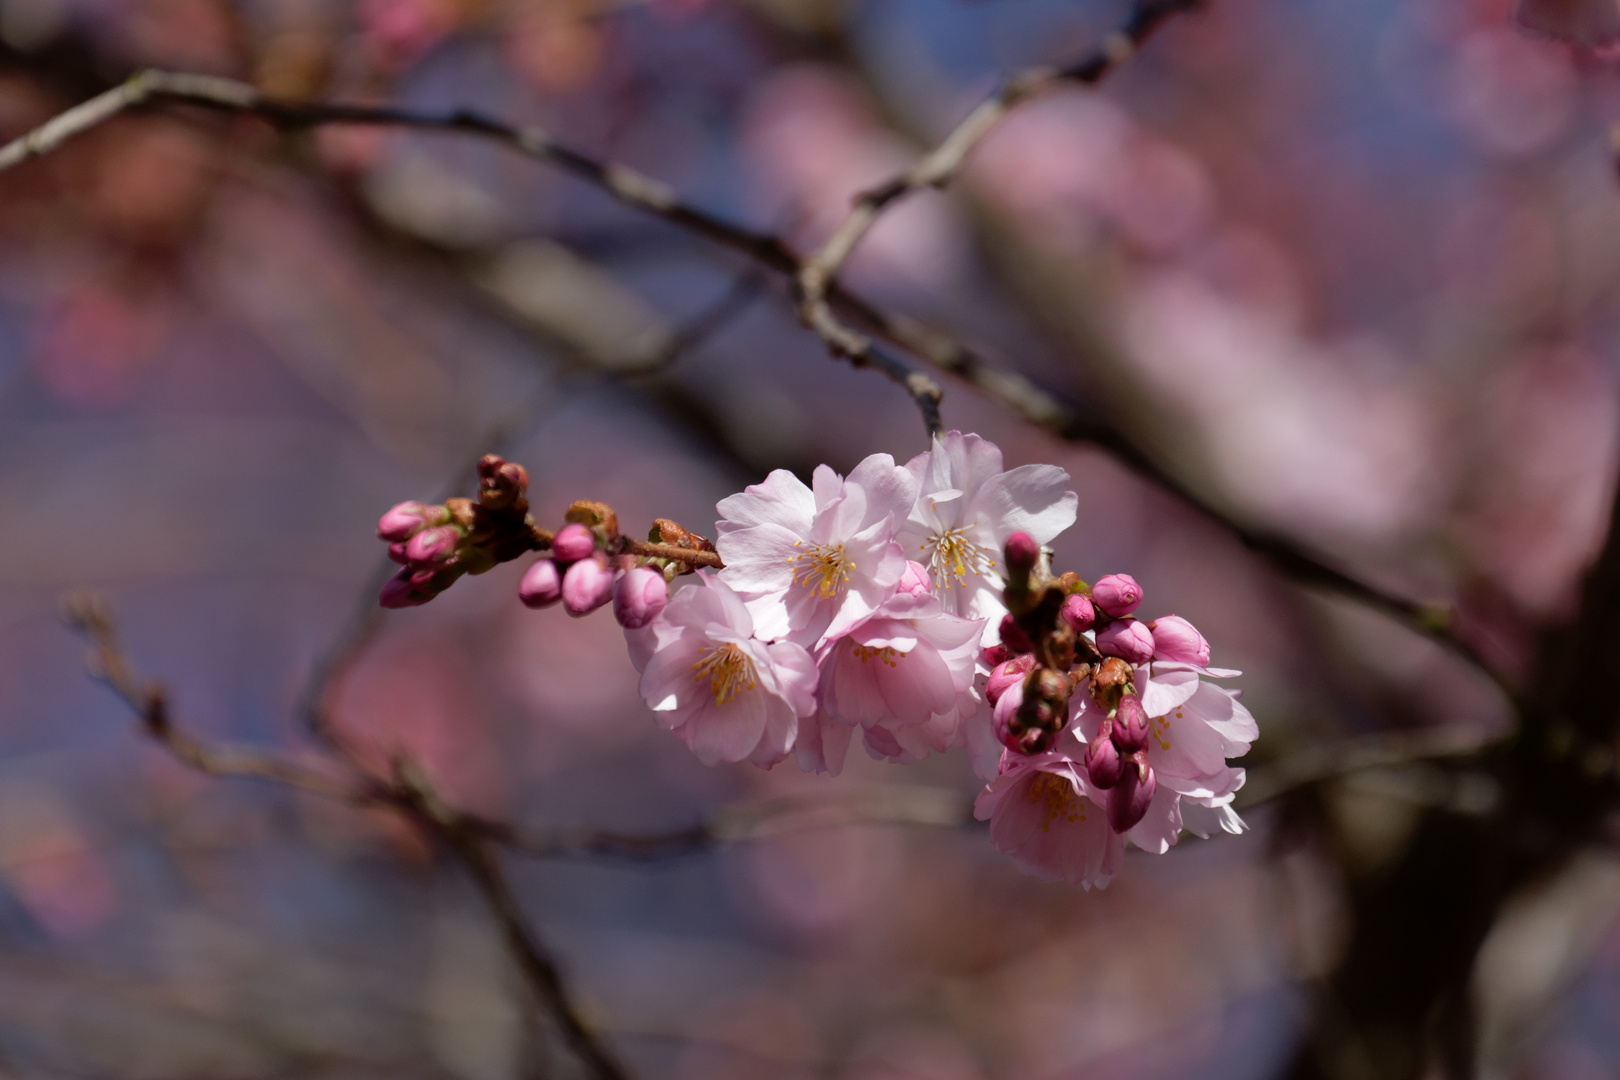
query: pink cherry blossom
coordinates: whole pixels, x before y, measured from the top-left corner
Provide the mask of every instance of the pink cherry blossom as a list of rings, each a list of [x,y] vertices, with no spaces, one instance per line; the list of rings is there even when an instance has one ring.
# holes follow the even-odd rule
[[[1134,679],[1148,723],[1144,754],[1155,775],[1156,787],[1140,820],[1126,832],[1133,845],[1159,854],[1175,843],[1183,827],[1203,836],[1217,829],[1232,833],[1242,832],[1244,825],[1229,805],[1245,778],[1244,770],[1228,766],[1227,759],[1244,755],[1259,731],[1252,716],[1237,700],[1236,694],[1200,677],[1201,671],[1185,664],[1156,662],[1136,668]],[[1081,746],[1096,740],[1105,717],[1084,684],[1071,697],[1071,725],[1060,745],[1072,738]],[[1210,668],[1208,674],[1237,674]]]
[[[1120,867],[1124,840],[1110,828],[1099,794],[1092,790],[1076,755],[1074,740],[1062,740],[1059,749],[1032,757],[1008,753],[1003,760],[1003,773],[990,782],[974,803],[975,818],[990,821],[990,838],[996,848],[1010,856],[1024,870],[1045,879],[1067,881],[1087,888],[1104,888]]]
[[[982,625],[944,611],[939,599],[930,594],[896,593],[871,615],[839,637],[828,640],[816,654],[820,675],[818,693],[823,713],[833,721],[861,728],[869,752],[876,756],[906,763],[957,744],[962,721],[977,712],[981,698],[974,686]]]
[[[747,760],[768,767],[792,751],[800,719],[814,715],[817,671],[807,650],[790,642],[765,643],[754,636],[754,621],[744,601],[723,580],[707,571],[699,571],[697,582],[675,591],[658,617],[643,630],[625,632],[642,675],[639,692],[662,724],[687,743],[701,762],[708,765]]]
[[[1068,472],[1053,465],[1026,465],[1004,472],[1000,449],[976,435],[952,432],[936,438],[931,450],[909,461],[906,468],[919,484],[915,504],[897,525],[897,537],[908,558],[916,558],[925,565],[948,610],[965,617],[985,620],[984,645],[999,641],[999,619],[1006,610],[1001,595],[1006,583],[999,569],[1006,540],[1017,531],[1027,533],[1037,545],[1047,544],[1075,521],[1079,497],[1068,489]]]
[[[719,502],[716,547],[725,565],[719,576],[747,602],[761,639],[787,638],[811,648],[842,633],[873,612],[892,593],[906,571],[906,559],[893,538],[895,523],[908,514],[915,500],[916,481],[888,455],[866,457],[845,479],[824,464],[814,471],[812,489],[784,470],[773,471],[764,482]]]

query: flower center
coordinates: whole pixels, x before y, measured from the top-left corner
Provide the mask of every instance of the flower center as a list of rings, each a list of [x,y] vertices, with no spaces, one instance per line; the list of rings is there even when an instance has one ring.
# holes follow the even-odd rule
[[[926,555],[931,551],[928,564],[931,576],[942,588],[949,588],[952,584],[964,585],[969,574],[976,577],[994,568],[994,559],[981,547],[965,538],[966,529],[976,526],[976,522],[967,527],[948,530],[930,537],[921,548]]]
[[[905,658],[908,654],[897,650],[892,647],[885,647],[877,648],[855,644],[852,648],[854,655],[860,659],[863,665],[874,658],[892,668],[897,667],[898,661]]]
[[[794,555],[791,561],[794,568],[793,580],[825,598],[833,596],[839,587],[848,580],[855,563],[847,557],[842,544],[812,546]],[[795,542],[795,547],[803,547],[802,542]]]
[[[726,705],[743,690],[752,691],[757,687],[757,675],[753,663],[735,643],[728,643],[712,648],[705,645],[698,655],[710,654],[692,665],[695,682],[707,681],[718,705]]]
[[[1068,823],[1080,823],[1086,820],[1084,803],[1067,779],[1051,772],[1041,771],[1029,785],[1026,791],[1026,797],[1031,803],[1044,804],[1045,814],[1041,827],[1041,832],[1048,832],[1055,818]]]

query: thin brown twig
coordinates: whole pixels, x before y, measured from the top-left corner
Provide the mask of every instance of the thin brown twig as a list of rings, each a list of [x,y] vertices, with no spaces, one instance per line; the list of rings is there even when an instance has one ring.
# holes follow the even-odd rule
[[[281,102],[267,97],[248,84],[212,76],[146,70],[0,148],[0,171],[59,147],[64,142],[138,104],[165,100],[257,115],[276,125],[295,128],[331,123],[372,124],[461,133],[488,138],[582,178],[621,201],[745,255],[764,267],[797,281],[805,265],[781,238],[749,230],[679,201],[666,185],[623,166],[599,162],[554,141],[540,129],[513,126],[466,110],[431,115],[389,107]],[[1339,594],[1387,615],[1436,640],[1490,677],[1512,701],[1517,695],[1514,683],[1454,631],[1448,607],[1415,601],[1361,580],[1297,541],[1243,524],[1177,480],[1128,434],[1111,421],[1080,410],[1016,372],[996,365],[959,341],[913,319],[884,311],[833,279],[826,286],[826,302],[875,334],[958,376],[1029,421],[1070,442],[1095,445],[1231,531],[1240,542],[1294,581]],[[931,431],[938,429],[938,386],[884,351],[873,348],[869,355],[874,365],[913,394]],[[1098,54],[1069,69],[1071,82],[1108,58],[1107,44]],[[1179,0],[1163,0],[1151,10],[1185,7]],[[355,620],[357,641],[365,637],[365,620]]]
[[[143,733],[169,750],[180,761],[200,771],[214,776],[259,778],[346,801],[358,803],[376,801],[377,793],[367,786],[333,777],[330,773],[271,754],[238,747],[209,746],[191,737],[173,723],[164,689],[137,677],[119,642],[115,626],[103,602],[92,594],[70,596],[63,605],[68,623],[89,640],[94,650],[89,662],[93,673],[116,693],[139,718]]]
[[[1019,104],[1062,84],[1095,85],[1135,53],[1151,34],[1171,16],[1194,6],[1197,0],[1137,0],[1123,26],[1103,39],[1100,46],[1084,58],[1065,67],[1032,69],[1011,79],[972,110],[937,146],[894,177],[858,195],[850,211],[819,249],[802,261],[796,276],[801,321],[818,333],[834,353],[859,363],[875,348],[873,342],[838,319],[829,301],[840,272],[863,239],[886,211],[907,197],[923,189],[944,187],[955,177],[974,148]]]

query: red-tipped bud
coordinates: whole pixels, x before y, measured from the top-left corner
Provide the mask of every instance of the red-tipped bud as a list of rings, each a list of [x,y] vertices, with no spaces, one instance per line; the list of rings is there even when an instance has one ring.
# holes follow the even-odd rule
[[[904,595],[917,596],[925,596],[931,593],[931,583],[928,572],[921,564],[908,560],[905,568],[897,587],[897,592]]]
[[[428,597],[420,595],[412,584],[409,571],[402,570],[384,584],[379,596],[379,603],[383,608],[395,609],[418,605],[425,602]]]
[[[1087,748],[1085,765],[1092,784],[1099,789],[1110,789],[1120,781],[1125,766],[1125,762],[1105,723],[1104,728]]]
[[[443,525],[424,529],[413,536],[406,543],[405,554],[409,564],[415,569],[438,569],[454,554],[462,539],[462,533],[454,526]]]
[[[597,555],[572,563],[564,574],[562,582],[562,598],[565,609],[571,616],[580,617],[604,605],[612,598],[614,583],[614,572],[604,557]]]
[[[1022,578],[1028,575],[1033,569],[1039,556],[1039,547],[1028,532],[1019,531],[1013,533],[1007,538],[1004,549],[1006,564],[1011,576],[1015,578]]]
[[[1162,617],[1149,624],[1154,646],[1154,658],[1191,664],[1201,667],[1207,667],[1210,661],[1210,649],[1208,643],[1189,621],[1178,616],[1172,615]]]
[[[1034,667],[1034,657],[1030,654],[1025,654],[1005,661],[993,668],[986,685],[986,695],[992,706],[997,703],[1008,688],[1015,684],[1021,684],[1027,674]]]
[[[1107,811],[1110,826],[1117,833],[1125,833],[1142,820],[1151,802],[1156,789],[1156,775],[1151,766],[1147,765],[1143,755],[1137,754],[1127,762],[1119,782],[1108,792]]]
[[[1024,630],[1018,624],[1014,616],[1009,614],[1003,616],[999,629],[1002,643],[1016,654],[1033,652],[1033,644]]]
[[[646,567],[639,567],[626,571],[615,587],[613,605],[614,614],[619,623],[627,629],[639,629],[651,622],[667,605],[668,587],[661,573]]]
[[[1138,696],[1134,694],[1127,694],[1121,697],[1113,722],[1113,738],[1127,755],[1146,749],[1149,735],[1149,720]]]
[[[1119,619],[1097,633],[1096,640],[1097,648],[1105,656],[1117,657],[1133,665],[1145,663],[1152,659],[1154,654],[1153,636],[1144,623],[1134,619]]]
[[[518,592],[521,602],[530,608],[541,609],[557,603],[562,597],[562,576],[555,562],[550,559],[541,559],[532,565],[525,573],[520,581]]]
[[[1095,605],[1111,617],[1122,618],[1132,613],[1141,604],[1142,594],[1140,587],[1129,574],[1107,575],[1092,586],[1091,597]]]
[[[1083,594],[1075,593],[1066,597],[1060,612],[1061,619],[1078,634],[1090,630],[1095,621],[1095,613],[1091,600]]]
[[[407,501],[394,505],[379,519],[377,531],[378,538],[392,542],[400,542],[408,540],[426,526],[442,524],[449,519],[442,506],[429,506],[416,501]]]
[[[983,664],[992,669],[1012,658],[1013,654],[1005,645],[997,644],[982,649],[981,660]]]
[[[559,530],[553,541],[552,550],[554,558],[563,563],[570,563],[585,559],[595,550],[595,537],[588,527],[579,523],[569,523]]]

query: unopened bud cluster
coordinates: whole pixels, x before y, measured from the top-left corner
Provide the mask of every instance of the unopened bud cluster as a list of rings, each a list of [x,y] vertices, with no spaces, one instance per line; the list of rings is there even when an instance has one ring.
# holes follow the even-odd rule
[[[460,576],[538,550],[519,585],[519,598],[532,609],[560,604],[575,617],[611,603],[641,675],[641,694],[658,719],[707,764],[747,761],[768,768],[792,755],[806,771],[839,773],[853,744],[875,758],[903,764],[961,746],[986,785],[975,803],[975,815],[989,819],[992,842],[1030,872],[1092,886],[1105,884],[1117,870],[1125,842],[1162,854],[1184,829],[1203,835],[1245,827],[1230,806],[1244,774],[1225,760],[1245,753],[1257,729],[1235,694],[1208,681],[1238,674],[1209,667],[1210,646],[1188,621],[1172,615],[1145,622],[1136,617],[1143,590],[1129,574],[1108,575],[1090,586],[1072,573],[1053,576],[1047,544],[1076,519],[1078,500],[1065,471],[1047,464],[1003,470],[1000,449],[977,436],[951,432],[904,465],[877,453],[843,476],[821,465],[811,487],[782,470],[719,503],[715,543],[661,518],[643,543],[621,536],[611,507],[576,501],[555,535],[533,526],[521,467],[485,457],[479,499],[395,506],[378,525],[403,569],[382,596],[388,607],[426,602]],[[670,586],[703,567],[682,589]]]

